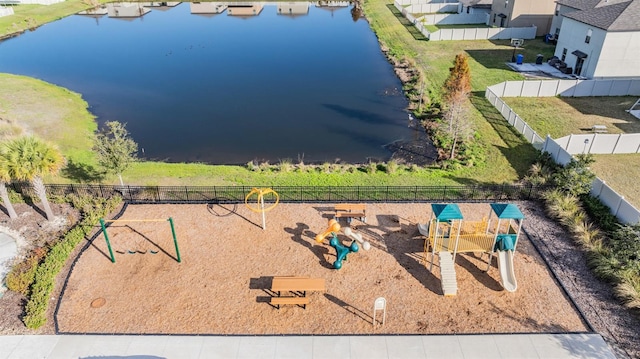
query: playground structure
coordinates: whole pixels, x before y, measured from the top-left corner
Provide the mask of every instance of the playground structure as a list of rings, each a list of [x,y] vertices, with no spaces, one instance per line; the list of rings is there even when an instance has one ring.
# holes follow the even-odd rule
[[[340,224],[334,219],[330,219],[326,230],[315,237],[315,242],[321,243],[327,236],[331,235],[332,237],[329,242],[329,245],[335,249],[337,258],[333,265],[336,270],[342,268],[342,262],[347,259],[347,255],[352,252],[357,252],[359,249],[357,237],[362,240],[361,235],[354,233],[349,227],[345,228],[345,234],[352,238],[352,243],[348,246],[344,246],[340,241],[337,236],[341,228]],[[370,243],[362,241],[367,244],[367,247],[370,248]]]
[[[266,218],[265,213],[271,210],[277,206],[279,202],[279,196],[277,192],[270,188],[254,188],[245,196],[245,204],[250,210],[255,212],[262,213],[262,227],[264,231],[266,228]],[[264,196],[271,194],[275,197],[274,203],[269,206],[270,207],[265,207],[265,203]],[[249,200],[254,194],[257,195],[257,207],[249,206]]]
[[[112,224],[110,223],[135,222],[162,222],[169,221],[176,253],[176,259],[179,264],[181,262],[181,258],[178,245],[174,224],[173,220],[170,216],[168,219],[155,219],[133,220],[106,220],[102,218],[99,221],[101,226],[101,230],[104,236],[106,242],[110,257],[111,262],[114,263],[116,262],[112,247],[108,236],[107,227],[106,223]],[[133,253],[133,250],[128,252]]]
[[[625,111],[629,112],[632,115],[639,119],[640,119],[640,97],[630,108],[631,109]]]
[[[347,227],[343,229],[344,234],[349,237],[356,241],[361,245],[362,245],[363,249],[367,251],[371,248],[370,242],[366,241],[363,239],[361,234],[356,232],[349,227]]]
[[[455,204],[432,204],[432,216],[427,224],[418,224],[419,232],[426,237],[424,249],[425,259],[430,257],[429,271],[433,270],[433,261],[437,253],[439,257],[443,291],[445,296],[454,296],[457,291],[457,284],[454,265],[456,254],[460,252],[478,252],[490,254],[486,271],[490,269],[492,259],[495,253],[498,260],[498,267],[502,285],[505,290],[513,292],[518,288],[513,266],[513,257],[521,230],[524,216],[515,204],[492,203],[489,217],[479,221],[465,221],[459,207]],[[492,218],[495,214],[497,220],[492,225]]]

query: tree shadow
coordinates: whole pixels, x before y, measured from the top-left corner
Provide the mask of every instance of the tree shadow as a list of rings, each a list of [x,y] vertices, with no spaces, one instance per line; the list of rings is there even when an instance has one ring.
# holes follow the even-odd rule
[[[222,202],[223,203],[208,203],[207,208],[208,212],[213,215],[219,217],[225,217],[235,215],[241,218],[247,222],[259,228],[262,228],[262,225],[255,222],[242,215],[237,212],[237,203],[230,204]]]
[[[456,264],[467,271],[467,272],[471,273],[475,280],[479,282],[489,289],[493,290],[498,292],[503,290],[502,285],[487,274],[484,270],[479,268],[465,257],[462,253],[458,253],[456,257]]]
[[[328,293],[324,293],[325,298],[326,298],[333,303],[344,309],[348,312],[360,318],[368,323],[373,324],[373,320],[372,316],[368,315],[363,311],[359,309]]]
[[[490,307],[489,311],[497,315],[508,318],[511,321],[519,323],[523,328],[527,328],[531,333],[566,333],[570,331],[562,325],[542,323],[530,317],[525,317],[511,310],[497,307],[493,302],[489,302]]]
[[[88,164],[80,163],[73,160],[68,160],[67,165],[62,169],[61,173],[63,177],[73,180],[80,183],[93,183],[102,181],[105,177],[105,173],[97,170],[96,168]]]
[[[413,23],[403,16],[401,12],[392,4],[387,4],[387,7],[392,13],[396,18],[414,38],[415,40],[422,41],[428,41],[429,39],[416,28]]]
[[[326,257],[329,255],[329,251],[326,246],[322,245],[312,245],[315,241],[315,235],[312,231],[308,230],[308,225],[298,222],[296,224],[296,228],[284,228],[285,232],[292,234],[292,240],[297,243],[309,249],[319,260],[319,264],[325,268],[331,269],[333,268],[333,264],[327,261]],[[303,236],[309,238],[304,240]],[[307,240],[310,239],[311,241]]]
[[[385,242],[387,250],[402,267],[425,287],[433,293],[443,295],[439,279],[432,274],[421,261],[427,260],[418,254],[424,252],[424,241],[416,239],[418,231],[417,224],[408,225],[400,222],[398,216],[394,215],[377,215],[378,224],[389,223],[399,223],[400,230],[393,230],[389,225],[385,226],[388,234]],[[397,235],[390,235],[395,232]]]
[[[511,166],[517,173],[520,178],[524,177],[531,166],[539,155],[539,151],[534,148],[517,130],[506,121],[498,111],[484,96],[484,91],[476,91],[470,98],[471,102],[493,128],[497,134],[504,142],[506,146],[493,145],[500,150]]]

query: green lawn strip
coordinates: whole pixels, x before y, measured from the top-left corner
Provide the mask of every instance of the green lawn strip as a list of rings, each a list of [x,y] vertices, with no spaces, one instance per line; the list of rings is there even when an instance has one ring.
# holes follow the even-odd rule
[[[94,117],[87,110],[87,104],[80,95],[63,88],[29,77],[0,73],[0,116],[4,125],[20,128],[12,133],[32,134],[58,145],[60,149],[68,160],[78,163],[93,163],[95,157],[91,151],[92,142],[91,138],[97,127]]]
[[[76,0],[67,0],[62,2],[50,5],[19,5],[13,6],[14,14],[10,16],[0,17],[0,38],[4,37],[8,35],[17,33],[57,20],[87,9],[93,7],[88,1]],[[109,1],[100,0],[101,4]]]
[[[638,98],[625,96],[622,97],[557,97],[527,98],[523,97],[502,99],[543,138],[548,134],[553,138],[559,138],[571,134],[592,133],[591,129],[592,125],[606,125],[608,133],[635,133],[640,132],[640,120],[626,112]]]
[[[637,181],[640,176],[640,154],[614,154],[609,155],[595,155],[596,162],[589,167],[599,178],[603,180],[611,187],[637,208],[640,208],[640,186],[638,186]]]
[[[455,185],[460,183],[446,177],[447,172],[436,169],[424,169],[412,170],[402,167],[392,174],[384,172],[384,164],[379,165],[380,168],[373,173],[366,173],[363,166],[325,164],[313,165],[305,165],[303,170],[291,169],[287,171],[281,171],[279,166],[274,166],[266,170],[251,171],[245,166],[215,166],[199,164],[138,162],[123,174],[124,182],[132,184],[172,186],[177,185],[202,186],[246,185],[251,186],[417,186],[440,185]],[[107,178],[103,183],[116,184],[117,178]]]
[[[118,196],[110,199],[95,199],[96,205],[88,212],[83,213],[83,218],[79,224],[65,234],[64,238],[53,245],[43,262],[38,267],[36,271],[34,282],[30,290],[30,295],[25,307],[26,314],[23,320],[26,326],[31,329],[37,329],[46,323],[48,306],[51,301],[50,298],[55,285],[57,276],[66,263],[74,249],[96,229],[99,219],[109,214],[120,204],[121,200]]]

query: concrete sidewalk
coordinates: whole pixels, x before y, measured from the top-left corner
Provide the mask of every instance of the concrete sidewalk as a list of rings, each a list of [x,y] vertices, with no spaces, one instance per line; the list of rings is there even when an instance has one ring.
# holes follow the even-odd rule
[[[419,336],[415,335],[397,336],[211,336],[77,335],[0,336],[0,358],[25,359],[47,358],[52,359],[92,358],[110,359],[123,358],[134,359],[243,358],[361,358],[365,359],[386,358],[465,358],[519,358],[616,358],[599,334],[517,334],[513,335],[437,335]]]

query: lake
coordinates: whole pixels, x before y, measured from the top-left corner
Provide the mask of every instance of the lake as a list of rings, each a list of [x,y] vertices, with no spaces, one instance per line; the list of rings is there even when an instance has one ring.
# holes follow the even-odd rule
[[[243,164],[253,160],[277,163],[282,160],[312,162],[337,161],[362,163],[370,160],[387,160],[391,154],[384,146],[395,141],[410,138],[413,132],[408,126],[407,101],[401,90],[401,84],[381,50],[376,37],[365,18],[353,19],[349,2],[322,2],[318,3],[143,3],[112,4],[89,15],[75,15],[43,26],[31,32],[0,42],[0,72],[27,75],[65,87],[82,95],[100,124],[112,120],[123,121],[140,148],[140,157],[169,162],[197,162],[217,164]]]

